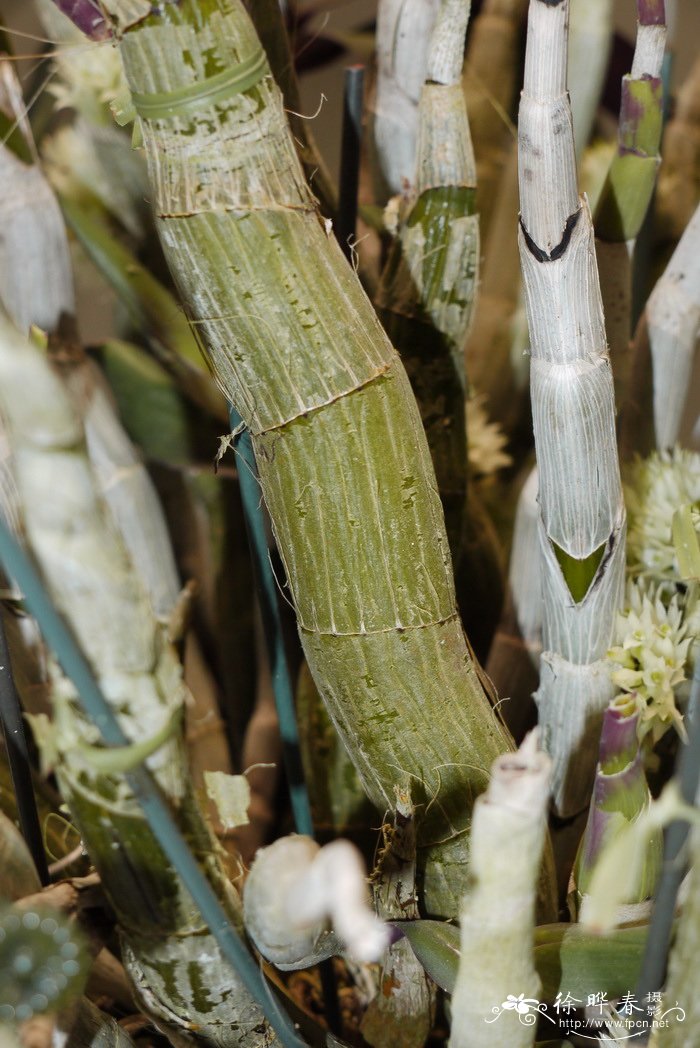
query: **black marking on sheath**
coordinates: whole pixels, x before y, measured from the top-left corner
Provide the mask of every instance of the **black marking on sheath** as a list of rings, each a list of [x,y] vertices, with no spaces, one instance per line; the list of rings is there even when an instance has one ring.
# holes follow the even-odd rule
[[[564,2],[564,0],[538,0],[547,6],[554,7],[558,6]]]
[[[567,218],[562,237],[560,241],[549,254],[540,248],[529,234],[521,218],[520,219],[520,224],[528,249],[538,262],[552,262],[557,260],[563,256],[569,244],[573,232],[581,213],[581,209],[579,208]],[[541,2],[548,2],[548,0],[541,0]]]

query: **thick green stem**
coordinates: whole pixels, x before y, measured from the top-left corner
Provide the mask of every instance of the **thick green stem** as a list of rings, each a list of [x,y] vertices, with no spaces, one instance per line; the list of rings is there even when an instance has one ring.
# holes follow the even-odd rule
[[[407,774],[413,778],[422,820],[418,836],[428,909],[455,916],[466,873],[466,830],[474,797],[485,787],[492,756],[509,746],[508,737],[489,708],[470,659],[457,613],[447,540],[429,452],[408,380],[355,277],[316,211],[285,124],[279,93],[267,70],[258,41],[239,1],[190,0],[134,22],[121,41],[122,54],[143,129],[159,231],[179,291],[206,347],[219,383],[251,430],[261,482],[296,607],[300,632],[310,668],[374,803],[383,810],[393,804],[393,785]],[[203,97],[214,75],[229,86],[212,103]]]

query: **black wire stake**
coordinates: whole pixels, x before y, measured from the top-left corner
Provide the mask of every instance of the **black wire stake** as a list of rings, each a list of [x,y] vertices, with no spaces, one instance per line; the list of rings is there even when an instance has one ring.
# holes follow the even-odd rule
[[[637,1000],[644,1002],[653,993],[661,990],[665,978],[678,890],[687,868],[687,859],[684,848],[689,832],[689,824],[682,819],[669,824],[664,836],[664,857],[661,876],[655,899],[637,990]],[[683,801],[694,806],[700,779],[700,645],[696,645],[695,665],[688,708],[690,715],[688,743],[681,747],[677,760],[676,778]],[[637,1043],[645,1043],[649,1033],[648,1029],[639,1034]]]
[[[230,412],[231,427],[237,435],[235,445],[238,457],[238,476],[255,582],[261,614],[283,747],[283,757],[289,787],[295,826],[298,833],[315,837],[309,797],[304,777],[296,718],[293,688],[285,651],[275,578],[270,561],[256,463],[249,430],[242,428],[242,419],[232,406]],[[321,983],[328,1025],[332,1032],[341,1035],[342,1021],[332,960],[319,963]]]
[[[4,736],[13,786],[15,792],[20,828],[33,860],[42,886],[49,885],[50,879],[34,791],[30,761],[22,711],[12,672],[10,656],[3,622],[0,614],[0,719]]]
[[[339,196],[336,235],[341,248],[349,260],[353,251],[351,246],[355,238],[358,206],[358,198],[364,81],[365,70],[363,65],[354,65],[346,68],[345,72],[342,127]]]

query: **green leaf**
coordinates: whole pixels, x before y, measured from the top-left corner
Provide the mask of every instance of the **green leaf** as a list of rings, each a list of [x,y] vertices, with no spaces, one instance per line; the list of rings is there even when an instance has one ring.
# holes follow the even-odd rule
[[[416,957],[427,973],[440,988],[451,994],[454,988],[460,956],[460,931],[458,927],[445,922],[429,920],[393,922],[395,926],[406,936]]]
[[[672,524],[672,537],[678,561],[680,577],[685,580],[700,580],[700,543],[693,523],[692,512],[693,508],[689,503],[678,509],[673,515]]]
[[[648,930],[648,925],[633,926],[617,930],[605,937],[596,935],[576,925],[562,923],[542,926],[535,931],[534,962],[542,983],[541,1000],[554,1001],[558,992],[569,992],[583,1000],[590,993],[605,991],[611,997],[622,994],[635,986]],[[421,920],[412,922],[396,922],[395,926],[406,935],[417,958],[433,981],[448,993],[453,993],[460,956],[460,931],[456,926],[440,921]]]
[[[617,929],[607,937],[599,936],[584,930],[578,925],[562,924],[547,926],[549,940],[535,946],[534,956],[535,966],[542,982],[541,999],[553,1002],[558,992],[568,992],[584,1001],[587,995],[604,991],[612,998],[629,991],[636,985],[648,929],[647,924]]]
[[[579,559],[572,556],[559,547],[556,543],[552,542],[555,554],[572,597],[577,604],[584,599],[595,577],[604,553],[606,544],[604,543],[591,553],[588,557]]]
[[[83,758],[95,771],[105,774],[119,774],[133,770],[178,733],[183,711],[179,706],[158,732],[151,737],[134,744],[117,747],[100,747],[79,743],[77,748]]]

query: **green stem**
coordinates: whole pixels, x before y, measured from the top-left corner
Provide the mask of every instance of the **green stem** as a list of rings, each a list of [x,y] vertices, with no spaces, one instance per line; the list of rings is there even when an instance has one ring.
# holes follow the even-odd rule
[[[160,236],[178,288],[208,352],[217,379],[250,430],[262,488],[286,571],[309,666],[374,803],[382,810],[392,805],[394,784],[407,774],[413,777],[420,812],[419,855],[429,910],[454,916],[466,877],[466,833],[473,798],[485,787],[492,758],[510,744],[479,686],[457,614],[447,539],[428,448],[409,383],[356,278],[316,211],[284,120],[279,92],[264,67],[257,82],[242,87],[242,72],[257,62],[261,47],[239,1],[187,0],[140,19],[121,37],[122,56],[137,106],[145,93],[151,116],[141,118]],[[227,77],[227,95],[208,102],[209,76]],[[174,112],[169,99],[184,87],[191,106]]]

